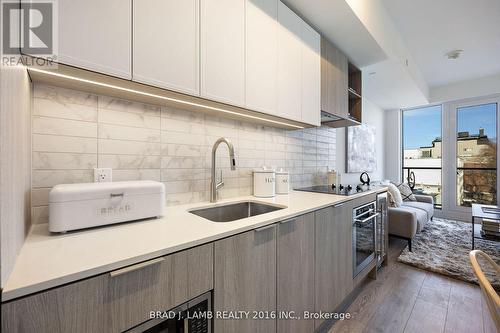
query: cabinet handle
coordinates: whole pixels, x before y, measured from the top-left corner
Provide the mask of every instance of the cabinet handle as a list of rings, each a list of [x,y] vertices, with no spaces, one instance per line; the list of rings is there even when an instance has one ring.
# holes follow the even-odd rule
[[[163,262],[166,259],[163,257],[159,258],[158,258],[144,262],[143,262],[130,266],[120,269],[113,271],[109,273],[110,277],[115,277],[131,272],[150,266],[156,264]]]
[[[345,203],[346,202],[338,204],[337,204],[332,207],[335,208],[343,206]]]
[[[255,229],[255,232],[259,232],[267,230],[276,227],[274,226],[276,225],[272,224],[270,225],[269,225]]]
[[[289,219],[287,220],[282,221],[278,222],[281,224],[285,224],[289,223],[294,222],[297,220],[295,219]]]

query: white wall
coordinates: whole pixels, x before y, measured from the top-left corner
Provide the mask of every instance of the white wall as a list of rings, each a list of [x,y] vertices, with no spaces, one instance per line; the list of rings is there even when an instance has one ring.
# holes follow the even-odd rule
[[[385,126],[385,111],[381,109],[366,98],[363,98],[362,102],[363,116],[363,123],[364,123],[374,126],[376,130],[376,136],[375,141],[376,151],[377,169],[369,174],[372,180],[381,180],[385,179]],[[349,184],[359,184],[359,173],[346,173],[346,132],[345,128],[339,128],[337,131],[337,141],[336,170],[342,173],[342,183]]]
[[[460,82],[437,87],[432,88],[430,94],[431,103],[438,103],[476,97],[486,96],[500,93],[500,74],[495,75],[471,80],[469,80]]]
[[[22,67],[2,66],[0,70],[0,225],[1,247],[0,265],[1,277],[0,285],[3,287],[14,265],[18,253],[24,241],[29,225],[30,217],[31,155],[30,124],[30,110],[31,92],[30,81],[26,69]]]
[[[401,158],[402,160],[401,151],[401,114],[400,110],[389,110],[385,112],[385,178],[397,183],[401,181]]]
[[[55,184],[93,182],[93,168],[113,168],[113,181],[147,180],[162,181],[166,186],[166,205],[174,205],[204,201],[208,201],[212,144],[221,136],[229,138],[235,147],[237,171],[230,171],[226,146],[219,147],[217,166],[224,173],[225,186],[218,191],[221,199],[252,194],[252,170],[263,165],[281,167],[290,171],[292,188],[326,183],[327,166],[335,166],[336,130],[328,127],[312,128],[290,131],[194,112],[185,111],[163,106],[144,104],[138,102],[35,83],[33,93],[32,131],[33,135],[32,224],[48,222],[48,193]]]

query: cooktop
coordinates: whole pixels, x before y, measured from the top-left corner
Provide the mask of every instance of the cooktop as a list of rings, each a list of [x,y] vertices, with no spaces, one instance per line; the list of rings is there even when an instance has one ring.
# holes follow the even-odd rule
[[[347,196],[352,195],[366,191],[370,190],[370,187],[366,186],[356,185],[355,186],[351,185],[337,185],[334,184],[330,185],[319,185],[294,189],[300,191],[313,192],[331,194]]]

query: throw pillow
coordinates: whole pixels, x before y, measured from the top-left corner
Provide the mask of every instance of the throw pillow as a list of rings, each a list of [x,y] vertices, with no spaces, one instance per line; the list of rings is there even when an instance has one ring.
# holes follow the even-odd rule
[[[404,201],[417,201],[417,200],[408,184],[404,183],[400,183],[402,184],[397,185],[397,187],[401,194],[403,202]]]
[[[392,207],[399,207],[401,206],[403,201],[402,198],[401,194],[397,187],[394,184],[390,183],[386,185],[388,188],[388,192],[390,195],[391,200],[394,202],[394,206]]]

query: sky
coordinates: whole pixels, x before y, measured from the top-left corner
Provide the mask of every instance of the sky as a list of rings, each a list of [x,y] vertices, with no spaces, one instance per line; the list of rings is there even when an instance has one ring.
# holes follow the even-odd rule
[[[403,111],[403,125],[404,149],[415,149],[424,146],[431,146],[431,142],[437,137],[441,137],[441,105]],[[484,128],[486,135],[491,138],[496,138],[496,104],[486,104],[477,106],[463,108],[459,108],[457,112],[457,131],[467,131],[472,134],[478,134],[480,128]]]

